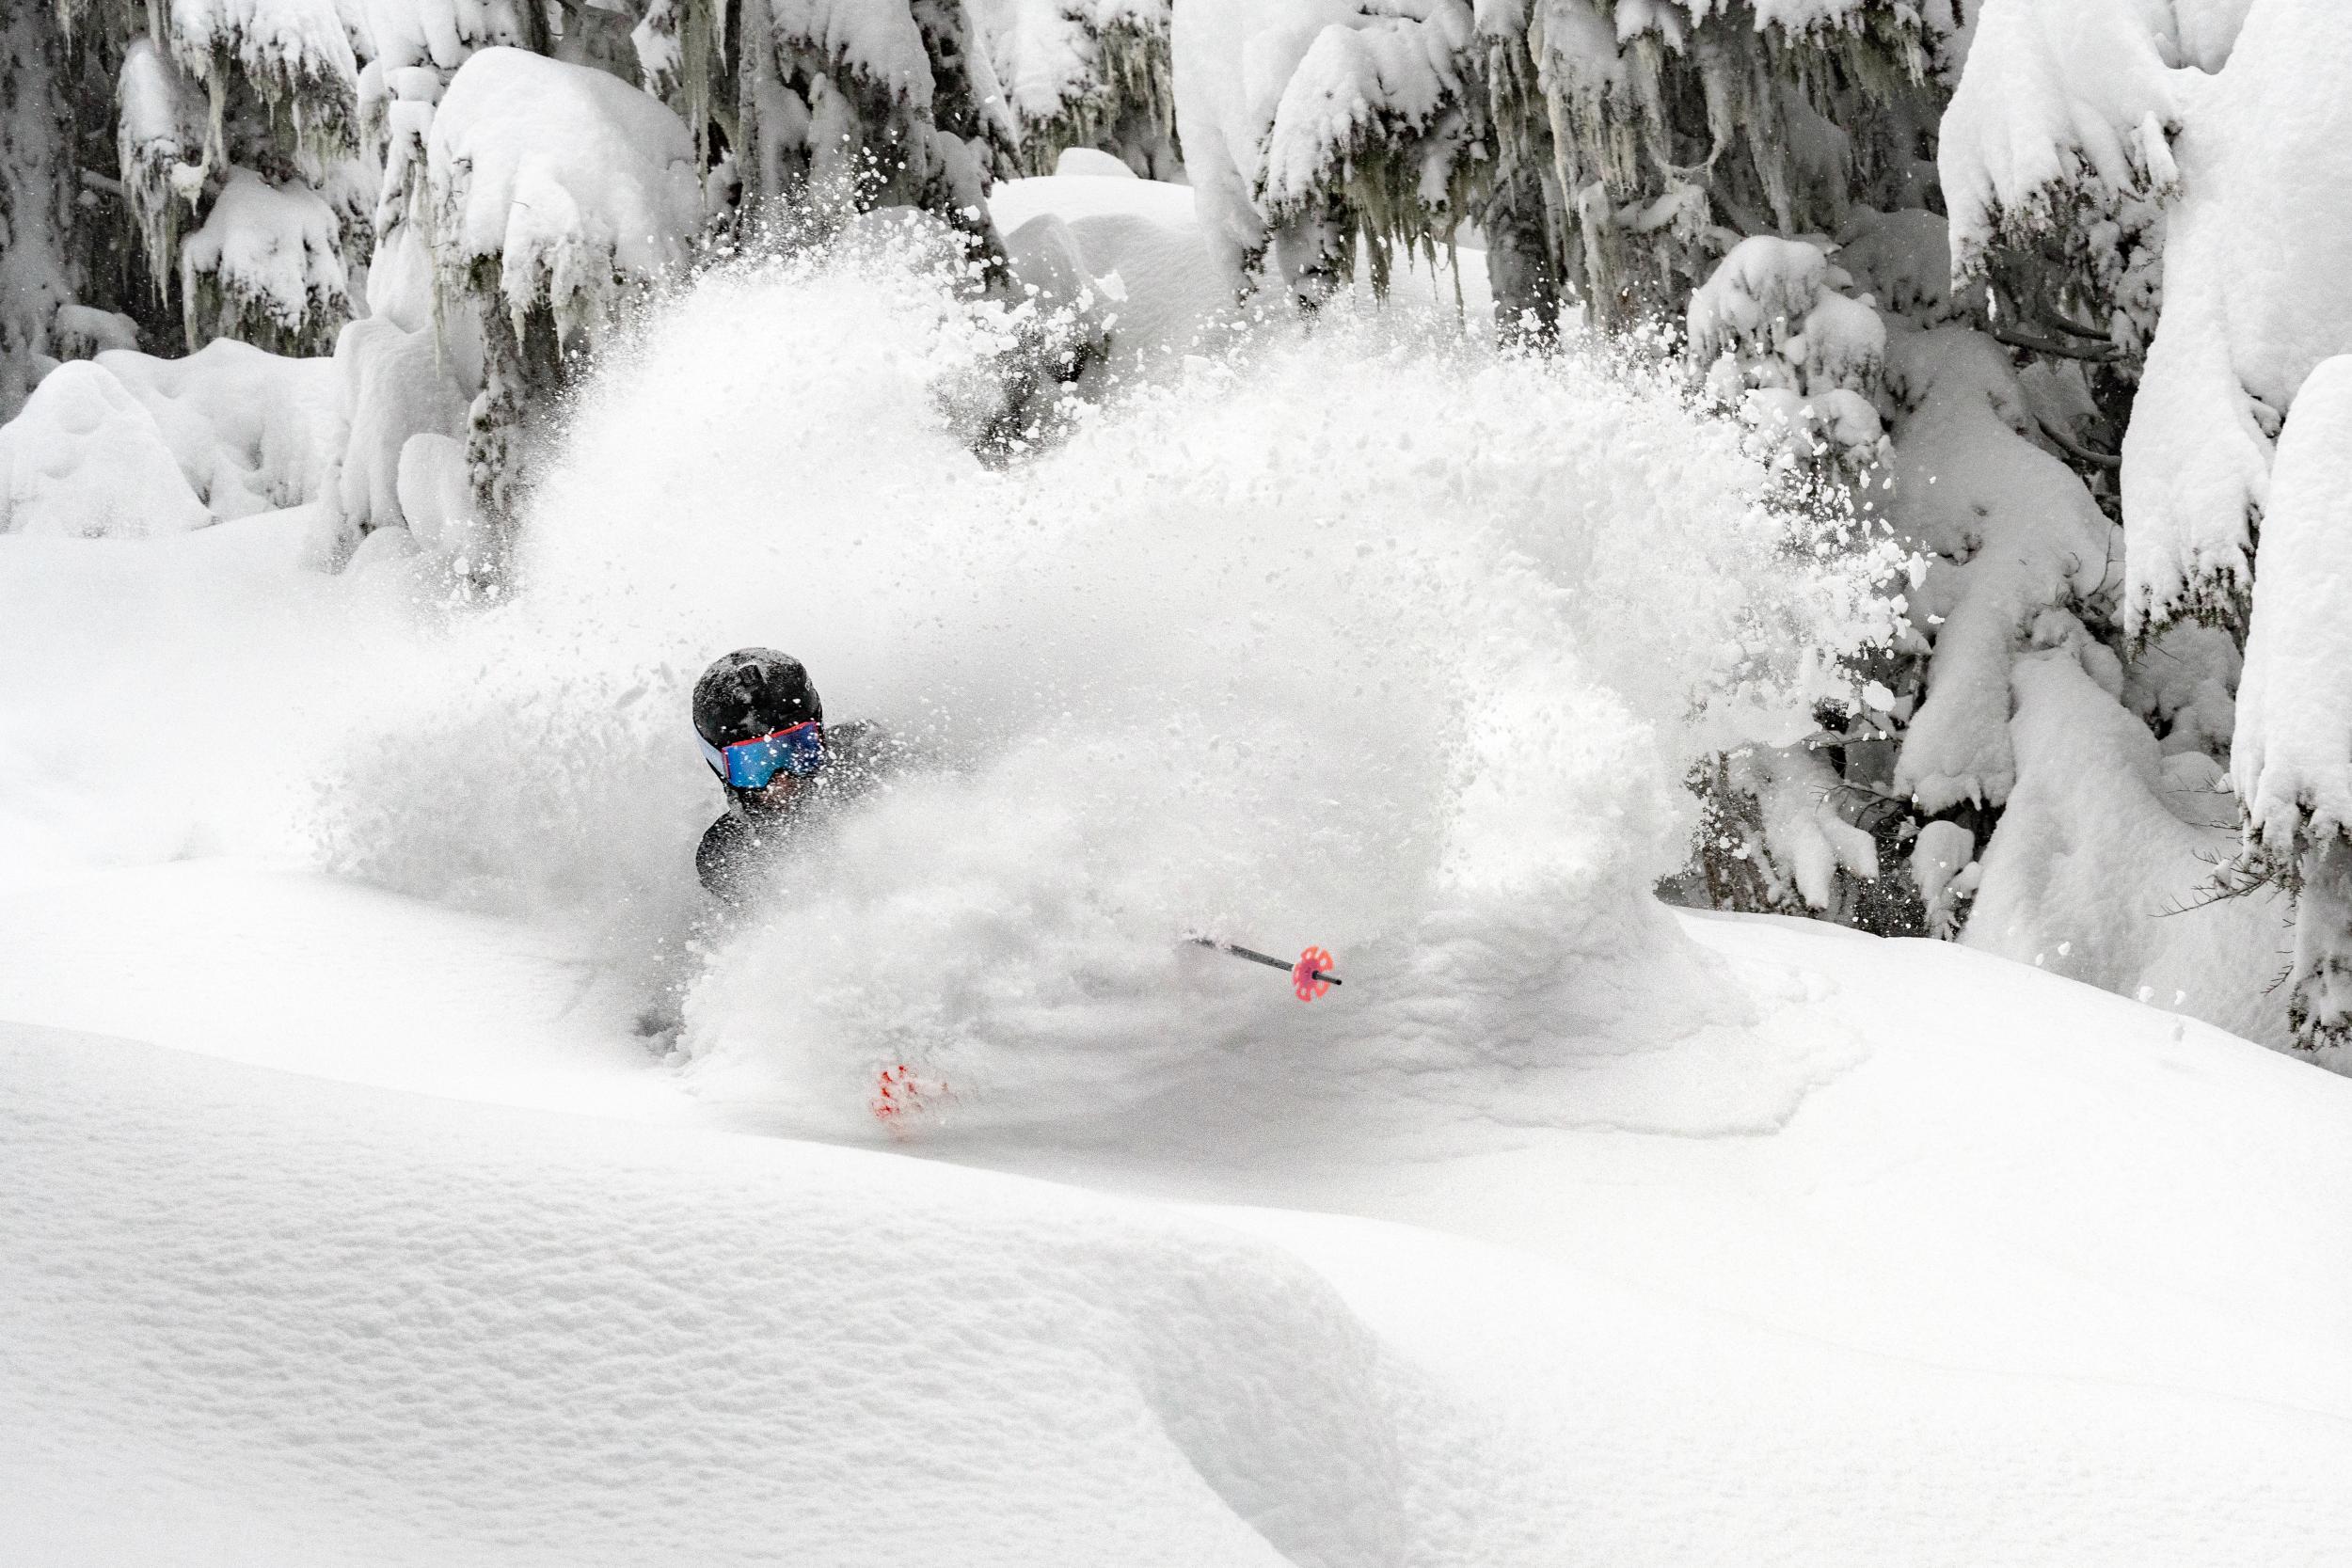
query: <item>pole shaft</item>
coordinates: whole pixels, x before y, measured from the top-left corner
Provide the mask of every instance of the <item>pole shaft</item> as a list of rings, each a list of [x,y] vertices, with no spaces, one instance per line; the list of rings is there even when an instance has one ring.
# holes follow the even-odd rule
[[[1287,974],[1295,973],[1295,963],[1205,936],[1199,936],[1191,939],[1194,943],[1281,971]],[[1316,971],[1312,978],[1338,985],[1343,983],[1338,976],[1323,971]]]

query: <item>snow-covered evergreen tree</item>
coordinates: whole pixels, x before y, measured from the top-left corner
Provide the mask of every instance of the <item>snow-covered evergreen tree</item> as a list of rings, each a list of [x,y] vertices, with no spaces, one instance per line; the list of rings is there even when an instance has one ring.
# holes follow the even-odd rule
[[[2352,204],[2343,200],[2345,145],[2334,128],[2352,50],[2352,12],[2302,0],[2105,0],[2100,5],[1988,0],[1945,137],[1956,252],[1964,270],[1989,279],[2010,309],[2005,338],[2083,363],[2082,382],[2121,443],[2120,499],[2125,543],[2119,644],[2127,657],[2126,693],[2159,733],[2169,768],[2234,772],[2246,805],[2247,856],[2218,885],[2266,907],[2274,883],[2297,893],[2292,1016],[2299,1043],[2321,1048],[2342,1039],[2343,1017],[2330,965],[2352,942],[2324,789],[2328,730],[2290,693],[2297,644],[2327,647],[2326,572],[2311,540],[2327,532],[2311,481],[2330,413],[2315,413],[2284,543],[2271,549],[2281,472],[2274,472],[2274,447],[2327,357],[2352,351],[2352,310],[2340,282],[2352,260]],[[2249,993],[2271,978],[2262,964],[2228,982]],[[2242,645],[2250,708],[2232,709]],[[2262,626],[2265,603],[2281,605],[2282,628]],[[2288,581],[2261,585],[2274,553]],[[2333,616],[2352,612],[2337,589]]]
[[[8,12],[0,170],[0,412],[10,412],[58,356],[133,347],[142,327],[120,313],[127,283],[148,292],[129,303],[150,328],[167,319],[189,348],[230,338],[298,358],[333,353],[349,444],[331,495],[349,538],[409,522],[414,499],[448,552],[485,565],[523,476],[517,436],[564,377],[565,356],[598,338],[628,295],[685,262],[687,243],[737,209],[754,221],[803,198],[924,207],[988,245],[987,180],[1056,138],[1134,142],[1136,157],[1166,159],[1165,9],[1104,4],[1073,18],[1054,110],[1018,125],[964,0],[777,0],[724,9],[705,0],[644,0],[629,9],[594,0],[375,0],[358,7],[316,0],[56,0]],[[498,87],[459,91],[473,59],[499,50]],[[89,161],[92,109],[103,118],[105,169]],[[450,488],[459,445],[469,452],[468,496]]]
[[[155,277],[176,281],[189,347],[228,336],[292,353],[324,353],[351,312],[353,275],[367,261],[367,208],[374,191],[374,166],[362,146],[358,118],[358,67],[349,30],[331,0],[158,0],[146,17],[60,0],[66,24],[123,43],[118,77],[119,175]]]
[[[1225,262],[1242,276],[1270,259],[1282,278],[1311,298],[1366,245],[1378,270],[1390,246],[1449,242],[1473,222],[1484,227],[1504,317],[1553,318],[1564,291],[1607,323],[1678,305],[1740,236],[1838,232],[1858,199],[1893,209],[1923,189],[1922,153],[1938,108],[1932,75],[1955,25],[1951,7],[1867,0],[1370,0],[1340,10],[1192,0],[1175,17],[1179,122],[1194,181],[1214,204]]]

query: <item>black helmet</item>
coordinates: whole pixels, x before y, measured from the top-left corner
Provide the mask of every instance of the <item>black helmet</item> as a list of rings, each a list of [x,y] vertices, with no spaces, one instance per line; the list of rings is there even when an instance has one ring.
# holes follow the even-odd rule
[[[789,656],[770,648],[751,647],[726,654],[708,667],[699,678],[692,694],[692,720],[697,733],[712,746],[723,747],[806,721],[823,721],[821,702],[802,663]]]

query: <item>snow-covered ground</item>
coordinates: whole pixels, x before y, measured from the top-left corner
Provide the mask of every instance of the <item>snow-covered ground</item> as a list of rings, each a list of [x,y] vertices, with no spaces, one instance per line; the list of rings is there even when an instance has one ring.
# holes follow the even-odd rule
[[[0,539],[0,1560],[43,1562],[2325,1564],[2352,1538],[2352,1361],[2328,1313],[2352,1274],[2352,1086],[2199,1023],[1980,954],[1782,921],[1670,914],[1647,895],[1690,826],[1678,758],[1800,715],[1814,679],[1791,650],[1854,632],[1861,610],[1778,553],[1738,443],[1636,378],[1492,357],[1427,328],[1326,322],[1132,387],[1034,463],[985,469],[947,433],[993,338],[910,278],[878,267],[713,279],[590,400],[532,518],[512,603],[453,610],[429,560],[381,553],[321,575],[332,531],[307,506],[147,539]],[[787,900],[732,928],[699,924],[689,851],[716,803],[681,717],[694,669],[739,641],[779,642],[809,660],[834,714],[879,716],[915,743],[917,768],[842,829]],[[1272,948],[1326,942],[1348,983],[1308,1008],[1271,974],[1180,943],[1196,927]],[[904,1060],[939,1090],[895,1138],[868,1114],[875,1070]]]
[[[1164,1106],[1119,1138],[963,1140],[940,1163],[710,1128],[671,1079],[633,1065],[585,1020],[564,1069],[548,1053],[567,1003],[529,935],[276,879],[215,873],[206,905],[227,938],[294,924],[362,942],[206,971],[197,935],[143,997],[39,998],[11,973],[13,1016],[114,1025],[189,1051],[15,1023],[0,1031],[0,1215],[8,1252],[0,1549],[25,1562],[722,1561],[1298,1562],[2319,1563],[2334,1560],[2352,1513],[2332,1480],[2352,1444],[2352,1364],[2321,1311],[2344,1288],[2352,1091],[2289,1060],[2074,984],[1942,944],[1879,942],[1782,921],[1690,921],[1761,999],[1758,1024],[1731,1041],[1648,1053],[1650,1131],[1582,1125],[1577,1085],[1475,1060],[1442,1073],[1341,1078],[1265,1039],[1262,1099]],[[1700,1086],[1774,1104],[1743,1132],[1689,1100]],[[566,1114],[488,1105],[537,1078]],[[242,1067],[212,1053],[279,1060],[377,1088]],[[55,967],[12,910],[10,952]],[[292,993],[227,1028],[258,984]],[[132,901],[169,887],[159,876],[112,886]]]

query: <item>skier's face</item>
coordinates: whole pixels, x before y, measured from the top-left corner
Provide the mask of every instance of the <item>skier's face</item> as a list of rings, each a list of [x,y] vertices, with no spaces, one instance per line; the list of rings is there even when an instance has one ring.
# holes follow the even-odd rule
[[[797,791],[806,783],[804,779],[786,771],[778,771],[767,784],[757,789],[746,792],[747,802],[761,809],[776,809],[788,805]]]

